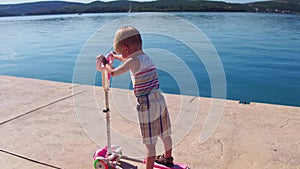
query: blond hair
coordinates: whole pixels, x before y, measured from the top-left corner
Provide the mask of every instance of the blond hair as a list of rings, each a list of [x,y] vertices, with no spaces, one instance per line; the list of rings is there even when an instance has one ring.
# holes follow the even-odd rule
[[[118,29],[115,35],[114,42],[113,47],[114,45],[114,50],[119,53],[121,53],[122,49],[123,46],[126,45],[131,48],[133,47],[137,47],[141,48],[142,46],[142,41],[141,36],[139,32],[136,28],[129,26],[125,26]]]

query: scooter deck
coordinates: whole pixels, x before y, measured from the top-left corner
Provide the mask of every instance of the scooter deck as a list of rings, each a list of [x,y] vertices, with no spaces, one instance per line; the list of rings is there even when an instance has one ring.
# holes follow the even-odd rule
[[[168,167],[166,166],[155,162],[154,164],[154,168],[161,169],[189,169],[188,165],[186,164],[174,162],[174,163],[173,167]],[[122,156],[121,159],[123,159],[136,162],[145,164],[146,162],[145,158],[144,160],[142,160],[133,158],[126,156]]]
[[[154,164],[154,167],[160,169],[189,169],[188,165],[181,163],[177,163],[175,162],[173,166],[174,167],[168,167],[164,165],[157,163]]]

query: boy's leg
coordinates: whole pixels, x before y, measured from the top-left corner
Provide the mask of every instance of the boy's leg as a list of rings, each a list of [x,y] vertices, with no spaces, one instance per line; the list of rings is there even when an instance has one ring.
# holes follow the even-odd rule
[[[155,145],[156,146],[155,144],[144,144],[146,145],[147,153],[146,165],[146,169],[153,169],[154,167],[154,165],[156,153]]]
[[[157,163],[162,164],[168,167],[173,167],[174,163],[173,164],[172,149],[172,140],[170,136],[165,136],[167,137],[161,137],[161,139],[164,145],[165,151],[165,152],[162,156],[158,156],[158,158],[156,160]]]
[[[161,139],[163,143],[165,151],[164,157],[167,158],[173,157],[172,156],[172,141],[171,136],[167,136],[165,137],[161,137]]]

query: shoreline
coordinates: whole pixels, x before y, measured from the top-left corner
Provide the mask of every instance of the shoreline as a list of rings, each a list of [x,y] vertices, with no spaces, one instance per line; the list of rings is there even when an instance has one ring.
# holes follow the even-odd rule
[[[238,3],[231,3],[220,1],[174,1],[172,5],[170,2],[164,1],[141,2],[133,1],[129,2],[117,1],[108,2],[96,1],[89,3],[63,2],[65,1],[59,2],[54,1],[46,2],[39,2],[26,3],[8,4],[0,4],[3,9],[0,8],[0,14],[4,16],[5,15],[27,15],[50,14],[73,14],[94,13],[117,12],[186,12],[249,12],[272,13],[299,13],[300,12],[297,8],[298,5],[299,7],[299,3],[295,1],[283,1],[279,2],[265,1],[260,2]],[[28,8],[30,9],[23,9]]]
[[[162,12],[158,12],[152,11],[154,12],[146,11],[144,12],[130,12],[133,13],[244,13],[263,14],[268,14],[287,15],[300,15],[300,11],[299,13],[290,13],[272,12],[258,12],[240,11],[174,11]],[[91,15],[110,14],[124,14],[128,13],[129,14],[128,12],[100,12],[96,13],[69,13],[51,14],[50,13],[44,14],[24,15],[10,15],[4,16],[6,15],[0,15],[0,18],[20,17],[24,17],[39,16],[52,16],[67,15],[74,16],[87,15]]]

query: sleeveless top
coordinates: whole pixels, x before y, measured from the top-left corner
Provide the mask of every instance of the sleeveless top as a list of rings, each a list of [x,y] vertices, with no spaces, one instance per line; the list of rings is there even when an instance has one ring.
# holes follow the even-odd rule
[[[133,83],[133,87],[135,96],[137,97],[148,94],[157,89],[159,89],[159,83],[157,70],[153,62],[150,57],[144,54],[137,56],[140,62],[140,67],[138,71],[134,73],[131,71],[130,71],[132,83]]]

